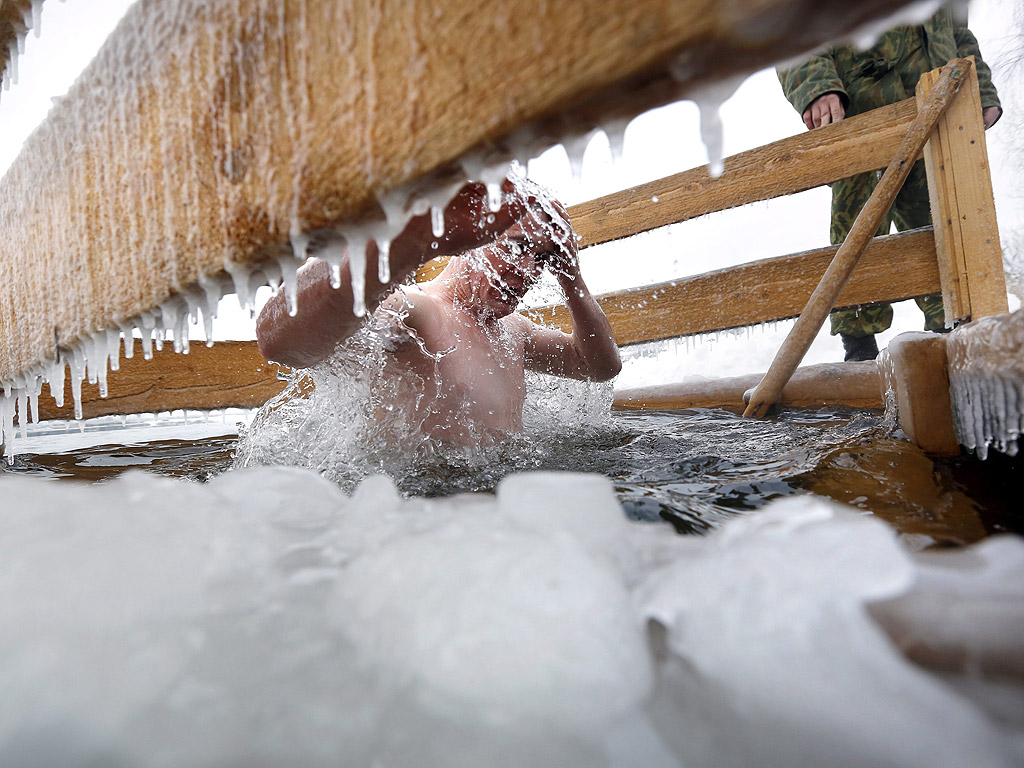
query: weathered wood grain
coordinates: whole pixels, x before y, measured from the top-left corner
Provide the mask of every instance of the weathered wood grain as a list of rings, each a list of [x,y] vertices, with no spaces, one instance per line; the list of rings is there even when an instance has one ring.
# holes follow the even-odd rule
[[[989,167],[979,88],[974,68],[937,127],[936,133],[925,150],[933,219],[936,224],[936,243],[944,289],[943,294],[948,316],[953,319],[978,318],[1008,312],[1004,270]],[[921,77],[917,91],[917,102],[923,101],[934,86],[937,74],[930,72]]]
[[[830,313],[837,305],[838,297],[904,183],[938,121],[945,112],[967,74],[973,70],[973,62],[965,59],[953,59],[941,69],[936,83],[919,109],[896,153],[856,218],[852,227],[783,343],[764,378],[753,394],[743,416],[762,418],[776,401],[789,378],[797,368]]]
[[[576,205],[568,210],[583,247],[614,240],[745,204],[800,192],[845,178],[853,174],[885,167],[898,147],[916,113],[914,100],[906,100],[810,132],[806,132],[727,158],[722,176],[714,180],[703,166]]]
[[[588,128],[597,120],[640,111],[677,99],[694,83],[704,84],[809,51],[834,36],[891,13],[910,0],[735,0],[551,0],[543,5],[521,0],[486,6],[464,0],[438,4],[385,0],[243,0],[222,4],[201,0],[138,0],[76,83],[32,137],[0,185],[0,379],[5,381],[55,356],[58,348],[148,311],[206,277],[220,277],[226,261],[251,266],[290,251],[291,235],[358,219],[376,209],[376,196],[530,124],[543,138]]]
[[[605,294],[597,298],[611,323],[617,343],[622,345],[717,331],[797,317],[839,248],[835,246],[803,253],[752,262],[745,265],[655,285]],[[840,308],[876,301],[894,301],[934,293],[940,288],[931,227],[873,240],[837,301]],[[527,311],[532,319],[571,331],[571,319],[563,304]]]
[[[874,361],[851,363],[830,363],[799,367],[784,389],[779,402],[782,406],[794,408],[813,408],[829,405],[841,405],[858,408],[883,408],[881,375]],[[705,380],[684,381],[640,388],[624,389],[616,392],[612,407],[617,410],[669,410],[689,408],[724,408],[739,412],[745,408],[744,394],[758,384],[764,374],[751,374],[742,376]]]
[[[116,414],[145,413],[168,411],[182,408],[202,410],[258,407],[283,389],[286,383],[278,377],[279,366],[263,359],[254,342],[219,342],[210,348],[200,345],[192,346],[189,354],[175,354],[168,344],[162,351],[155,351],[152,360],[143,360],[141,342],[136,340],[132,359],[120,359],[120,370],[108,376],[108,397],[100,398],[97,385],[82,382],[82,405],[84,418]],[[73,419],[74,413],[70,379],[65,384],[64,408],[57,408],[52,397],[39,398],[40,419]]]
[[[950,385],[947,367],[947,337],[937,334],[920,332],[900,334],[889,343],[888,382],[895,396],[899,425],[908,438],[927,453],[950,456],[959,455],[959,446],[954,433],[950,394]]]

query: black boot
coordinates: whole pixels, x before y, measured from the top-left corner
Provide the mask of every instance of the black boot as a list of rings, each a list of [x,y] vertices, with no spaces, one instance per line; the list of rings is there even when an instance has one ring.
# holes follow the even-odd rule
[[[861,361],[874,360],[877,356],[879,351],[876,343],[875,336],[871,334],[864,336],[854,336],[846,334],[840,334],[845,351],[844,361]]]

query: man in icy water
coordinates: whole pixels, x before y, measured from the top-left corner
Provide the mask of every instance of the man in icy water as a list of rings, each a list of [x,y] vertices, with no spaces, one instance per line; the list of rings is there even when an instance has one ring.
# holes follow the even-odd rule
[[[564,208],[541,188],[523,179],[505,183],[505,202],[497,212],[489,211],[483,184],[466,184],[444,209],[444,236],[434,237],[429,215],[414,217],[390,245],[390,282],[378,282],[378,249],[371,240],[366,249],[365,304],[370,323],[382,334],[387,358],[379,378],[389,380],[390,405],[427,437],[458,445],[492,443],[521,430],[526,370],[583,380],[606,381],[618,374],[621,364],[607,318],[590,293],[578,269],[576,238]],[[257,319],[259,351],[268,359],[301,369],[328,358],[340,343],[357,332],[365,321],[354,313],[353,279],[348,258],[342,260],[339,287],[332,287],[329,264],[313,258],[298,273],[297,314],[290,317],[283,291],[273,297]],[[571,334],[537,325],[515,311],[522,298],[546,268],[553,273],[565,295],[574,326]],[[422,264],[441,254],[452,257],[437,278],[417,285],[403,285]]]

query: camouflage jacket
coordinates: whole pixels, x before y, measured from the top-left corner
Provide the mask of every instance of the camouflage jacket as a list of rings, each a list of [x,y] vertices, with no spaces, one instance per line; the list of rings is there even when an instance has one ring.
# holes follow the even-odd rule
[[[1001,106],[988,67],[982,60],[977,40],[965,25],[956,22],[951,6],[946,5],[921,27],[901,28],[920,40],[920,48],[914,61],[907,61],[904,51],[892,50],[900,47],[900,34],[886,33],[873,48],[863,51],[847,45],[831,48],[792,68],[778,70],[778,75],[787,98],[801,115],[816,98],[830,92],[838,93],[850,115],[912,96],[898,83],[891,87],[880,87],[879,83],[888,71],[917,66],[921,70],[914,73],[914,81],[924,71],[942,66],[952,58],[973,55],[975,59],[982,107]]]

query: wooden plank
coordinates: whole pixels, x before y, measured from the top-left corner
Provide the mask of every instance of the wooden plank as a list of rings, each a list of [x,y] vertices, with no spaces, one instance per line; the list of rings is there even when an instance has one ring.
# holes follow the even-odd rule
[[[159,412],[185,408],[201,410],[258,407],[283,389],[286,383],[278,377],[279,366],[263,359],[254,342],[219,342],[210,348],[200,345],[192,346],[188,354],[175,354],[169,344],[161,351],[155,351],[151,360],[143,360],[141,342],[136,340],[132,359],[121,359],[119,371],[108,376],[108,397],[100,398],[97,384],[82,383],[83,418],[90,418],[104,415]],[[39,397],[40,420],[74,418],[71,383],[68,379],[65,383],[64,408],[57,408],[51,397]]]
[[[766,323],[798,316],[839,247],[834,246],[809,252],[752,262],[741,266],[659,284],[601,295],[598,300],[609,319],[618,345],[624,345]],[[838,308],[876,301],[895,301],[938,292],[939,280],[931,227],[874,239],[840,296]],[[563,304],[526,311],[532,319],[571,331],[571,320]]]
[[[780,401],[781,405],[792,408],[814,408],[832,405],[840,405],[859,408],[880,408],[884,406],[880,373],[874,361],[850,363],[830,363],[806,366],[799,368],[784,389]],[[612,409],[619,410],[671,410],[689,408],[710,408],[719,407],[741,412],[746,404],[744,396],[762,380],[764,374],[750,374],[742,376],[705,380],[694,380],[616,391]]]
[[[945,316],[947,326],[951,326],[953,322],[971,316],[966,283],[966,270],[961,241],[954,228],[959,219],[958,203],[951,174],[952,162],[949,152],[948,131],[941,121],[925,146],[923,153],[928,183],[931,212]],[[916,101],[920,106],[938,76],[933,72],[925,72],[917,85]]]
[[[568,210],[583,247],[603,243],[745,204],[800,192],[845,178],[853,174],[885,167],[898,147],[916,113],[915,102],[910,99],[812,131],[806,132],[727,158],[722,175],[717,179],[710,178],[706,165],[573,206]]]
[[[693,83],[705,84],[807,52],[839,34],[884,16],[911,0],[820,0],[739,0],[725,4],[704,0],[515,0],[485,8],[469,0],[452,0],[443,7],[400,0],[240,0],[226,4],[200,0],[141,0],[132,7],[92,63],[57,104],[0,183],[0,232],[4,275],[0,289],[0,380],[9,381],[95,331],[136,317],[207,278],[222,278],[226,260],[249,268],[290,252],[290,236],[352,222],[377,209],[376,194],[416,180],[480,147],[526,129],[548,142],[614,117],[633,114],[680,98]]]
[[[978,82],[975,75],[967,83],[945,117],[942,128],[943,143],[948,143],[948,153],[952,177],[952,189],[956,194],[959,231],[958,236],[964,261],[971,319],[1008,312],[1007,293],[995,210]]]
[[[703,166],[569,207],[567,212],[580,239],[580,247],[585,248],[745,204],[801,192],[862,172],[886,167],[918,110],[913,100],[909,99],[812,131],[803,133],[727,158],[723,175],[713,180]],[[417,272],[417,281],[431,280],[443,269],[446,259],[431,260]]]

